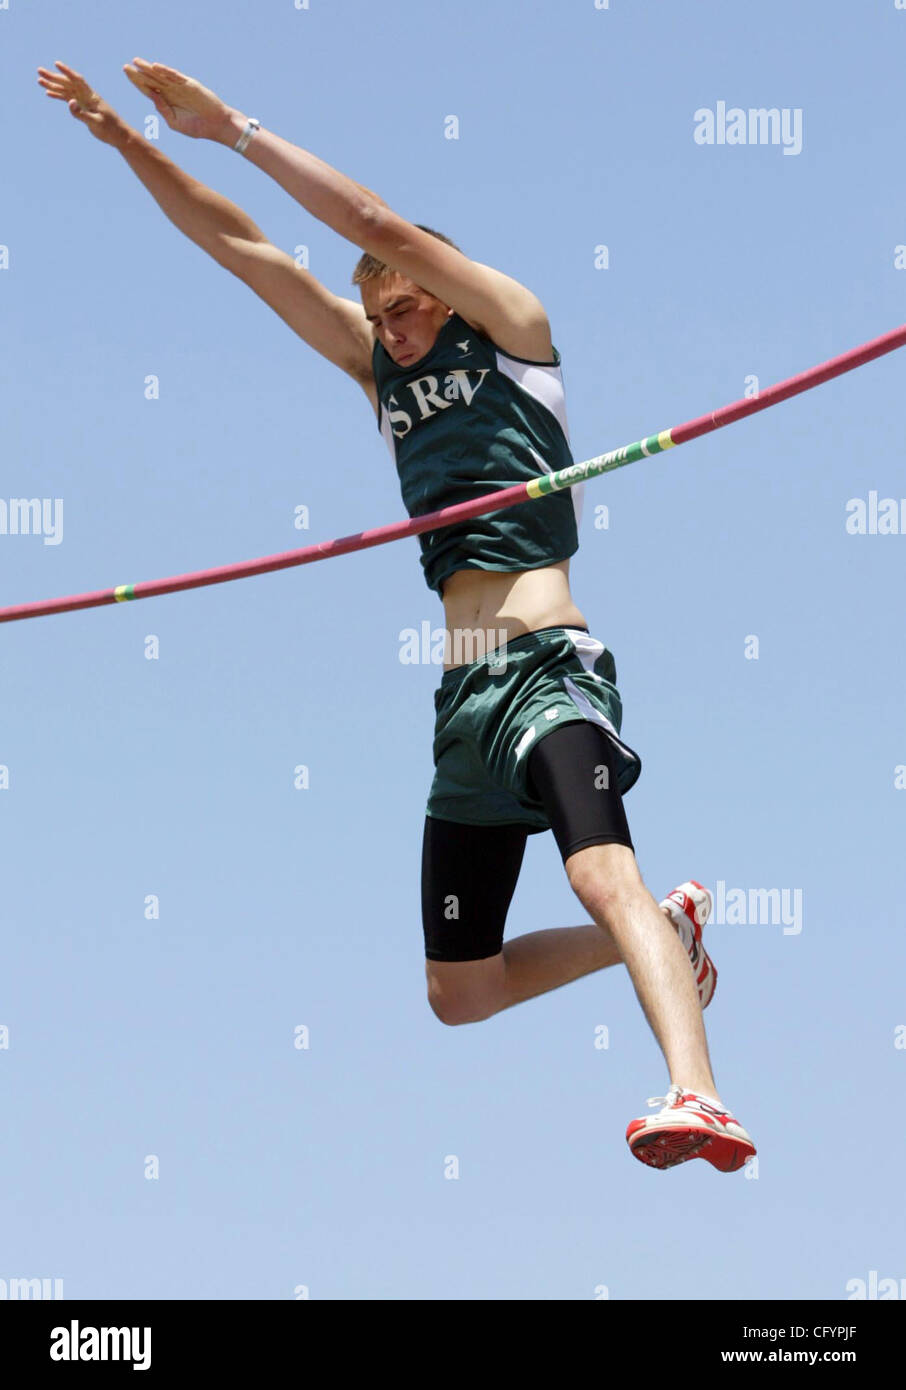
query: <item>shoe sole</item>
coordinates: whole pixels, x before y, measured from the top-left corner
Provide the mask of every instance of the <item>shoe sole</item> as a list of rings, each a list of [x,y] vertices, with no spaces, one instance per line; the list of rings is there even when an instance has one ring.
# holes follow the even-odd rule
[[[642,1162],[657,1169],[666,1169],[701,1156],[721,1172],[737,1171],[744,1166],[746,1159],[754,1155],[756,1151],[754,1145],[730,1135],[714,1135],[685,1125],[660,1127],[656,1130],[640,1130],[635,1135],[627,1136],[631,1151]]]

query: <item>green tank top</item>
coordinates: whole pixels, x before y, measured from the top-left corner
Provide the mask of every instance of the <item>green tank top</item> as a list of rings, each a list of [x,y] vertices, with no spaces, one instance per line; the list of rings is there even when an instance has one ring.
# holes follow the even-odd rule
[[[570,449],[559,351],[553,348],[554,363],[533,362],[508,355],[454,312],[441,328],[431,350],[415,363],[399,366],[376,340],[371,361],[380,405],[378,426],[397,469],[404,503],[411,518],[565,468],[574,462]],[[572,488],[419,536],[421,562],[428,587],[442,594],[443,581],[456,570],[518,571],[545,567],[572,556],[577,549],[584,483]]]

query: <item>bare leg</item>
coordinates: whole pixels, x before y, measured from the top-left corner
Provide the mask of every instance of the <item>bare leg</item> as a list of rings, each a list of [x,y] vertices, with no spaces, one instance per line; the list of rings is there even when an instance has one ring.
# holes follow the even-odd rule
[[[571,856],[565,864],[571,885],[598,925],[607,927],[626,964],[642,1007],[667,1063],[672,1083],[720,1100],[711,1069],[701,1008],[687,952],[674,929],[641,880],[633,852],[622,845],[594,845]]]
[[[600,969],[623,963],[623,959],[609,930],[592,923],[586,925],[548,929],[524,934],[503,944],[505,981],[498,1011],[549,991]]]
[[[501,952],[489,958],[462,962],[425,961],[429,1001],[436,1014],[447,1023],[468,1023],[481,1021],[516,1004],[552,990],[607,966],[623,963],[610,932],[592,923],[583,926],[555,928],[528,933],[504,943]]]
[[[430,986],[429,994],[437,1003],[441,998],[454,1002],[459,995],[465,1004],[461,1014],[463,1021],[478,1021],[604,968],[624,963],[610,930],[593,922],[585,925],[548,929],[527,933],[504,943],[501,955],[477,962],[456,963],[426,962]],[[663,913],[675,932],[669,914]]]

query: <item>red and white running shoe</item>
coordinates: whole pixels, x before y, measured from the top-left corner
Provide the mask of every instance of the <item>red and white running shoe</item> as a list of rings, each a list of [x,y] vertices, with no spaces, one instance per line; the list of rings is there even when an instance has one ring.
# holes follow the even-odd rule
[[[648,1105],[662,1107],[657,1114],[637,1119],[629,1124],[626,1135],[631,1151],[642,1162],[659,1169],[665,1169],[697,1157],[703,1158],[722,1172],[737,1171],[756,1151],[751,1138],[734,1117],[706,1098],[673,1085],[666,1096],[649,1099]]]
[[[660,903],[660,907],[668,913],[689,954],[695,977],[702,1009],[706,1008],[713,996],[717,979],[717,972],[702,943],[702,929],[710,916],[712,908],[712,899],[709,891],[696,881],[687,881],[674,890]]]

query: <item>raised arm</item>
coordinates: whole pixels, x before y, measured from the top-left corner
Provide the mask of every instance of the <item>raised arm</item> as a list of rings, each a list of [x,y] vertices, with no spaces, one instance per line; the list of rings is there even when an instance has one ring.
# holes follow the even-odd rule
[[[229,271],[249,285],[308,344],[367,388],[370,372],[373,335],[361,305],[332,294],[311,273],[297,266],[291,257],[270,243],[254,222],[237,205],[190,176],[127,124],[90,86],[82,76],[59,62],[60,73],[38,68],[39,81],[51,97],[67,101],[71,114],[82,122],[98,140],[118,150],[173,224]]]
[[[249,140],[244,157],[272,177],[313,215],[347,239],[400,272],[474,324],[480,325],[500,347],[517,355],[545,361],[552,355],[550,331],[545,310],[536,296],[517,281],[495,269],[471,259],[398,215],[377,195],[313,155],[263,127]],[[193,78],[166,66],[137,58],[123,70],[154,103],[171,128],[233,147],[246,128],[247,115],[228,105]]]

